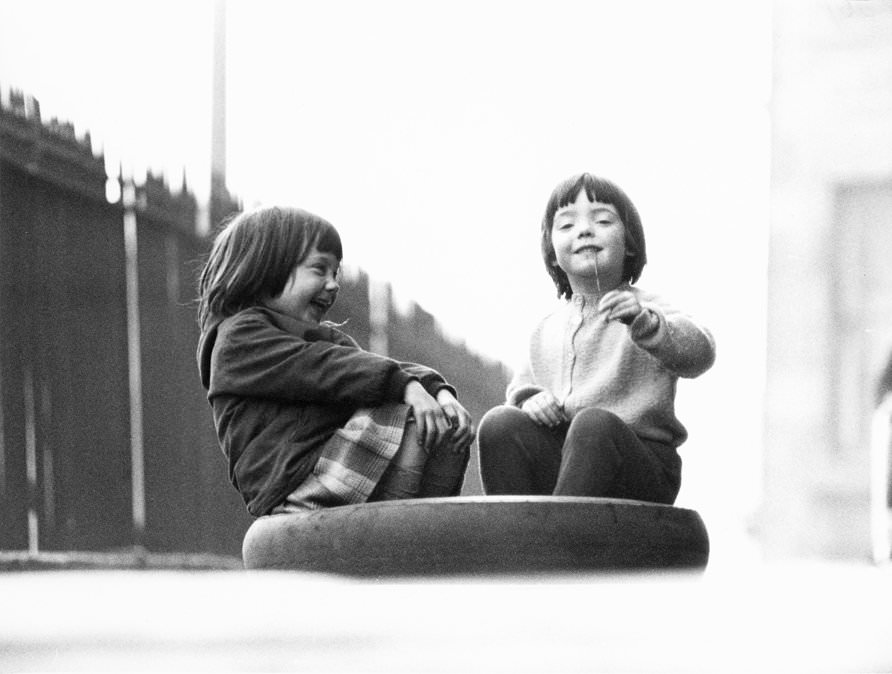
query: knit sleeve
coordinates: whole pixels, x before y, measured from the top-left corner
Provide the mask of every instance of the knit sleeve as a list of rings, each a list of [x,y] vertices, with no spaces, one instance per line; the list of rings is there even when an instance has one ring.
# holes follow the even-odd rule
[[[523,364],[515,371],[508,385],[506,392],[506,400],[507,404],[518,407],[522,405],[524,401],[545,389],[541,386],[535,384],[529,360],[525,360]]]
[[[710,331],[696,322],[689,316],[658,300],[652,298],[641,303],[645,310],[629,326],[631,337],[636,344],[650,353],[660,361],[665,368],[680,377],[691,378],[698,376],[710,368],[715,360],[715,341]]]

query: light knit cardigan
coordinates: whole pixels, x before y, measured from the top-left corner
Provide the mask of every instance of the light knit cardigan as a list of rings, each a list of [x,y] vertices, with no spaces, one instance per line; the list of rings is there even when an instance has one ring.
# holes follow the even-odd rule
[[[531,337],[528,361],[515,374],[507,389],[507,403],[518,407],[529,397],[542,390],[550,390],[562,404],[566,416],[571,419],[581,408],[596,407],[612,412],[626,422],[639,437],[678,446],[687,438],[687,431],[675,416],[674,402],[678,377],[693,378],[706,371],[713,363],[715,356],[715,342],[709,331],[655,296],[635,287],[624,285],[619,289],[633,292],[645,310],[628,326],[617,320],[608,321],[597,312],[598,295],[576,294],[538,324]]]

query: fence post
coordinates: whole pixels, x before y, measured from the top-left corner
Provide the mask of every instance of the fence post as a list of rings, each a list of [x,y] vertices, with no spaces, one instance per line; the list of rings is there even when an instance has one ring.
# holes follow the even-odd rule
[[[145,487],[145,471],[143,437],[143,418],[140,331],[138,272],[138,247],[136,205],[136,189],[132,178],[124,183],[122,194],[125,255],[129,394],[133,540],[134,546],[141,549],[144,543],[146,516]]]

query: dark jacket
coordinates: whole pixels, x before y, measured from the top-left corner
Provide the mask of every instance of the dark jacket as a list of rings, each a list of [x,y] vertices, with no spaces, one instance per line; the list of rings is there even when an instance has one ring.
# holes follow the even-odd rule
[[[309,476],[325,442],[360,408],[402,401],[405,386],[416,379],[434,396],[442,388],[453,390],[438,372],[420,365],[404,363],[362,350],[352,338],[331,325],[302,322],[264,307],[253,307],[226,318],[209,320],[202,331],[197,356],[202,385],[207,389],[218,438],[229,465],[229,477],[244,499],[249,513],[257,517],[268,513]]]

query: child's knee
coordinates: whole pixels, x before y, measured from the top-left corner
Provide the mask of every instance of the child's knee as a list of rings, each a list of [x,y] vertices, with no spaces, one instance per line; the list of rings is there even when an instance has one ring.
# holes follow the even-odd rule
[[[568,433],[595,438],[616,438],[623,433],[627,432],[628,428],[624,421],[612,412],[597,407],[589,407],[578,411],[571,422]]]
[[[419,436],[416,423],[411,420],[406,424],[400,446],[393,459],[393,464],[405,469],[421,472],[427,460],[427,454],[423,447],[419,442]]]
[[[479,424],[478,431],[478,442],[486,443],[489,438],[499,436],[516,428],[518,424],[526,422],[528,418],[524,412],[516,407],[508,405],[501,405],[491,409],[484,415]]]
[[[623,447],[627,444],[628,436],[633,433],[620,418],[609,411],[598,408],[586,408],[578,412],[571,422],[564,445],[564,452],[567,461],[595,462],[602,471],[611,466],[617,468],[623,463],[624,457]]]

